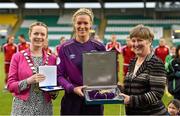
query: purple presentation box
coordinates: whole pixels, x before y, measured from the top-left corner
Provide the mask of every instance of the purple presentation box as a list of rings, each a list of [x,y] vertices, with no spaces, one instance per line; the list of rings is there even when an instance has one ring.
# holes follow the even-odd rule
[[[117,86],[117,80],[118,82],[117,73],[117,60],[116,53],[112,51],[113,52],[109,52],[105,51],[107,52],[89,52],[83,53],[83,85],[87,86],[87,87],[83,89],[84,95],[85,95],[85,99],[87,104],[118,104],[123,103],[123,97],[119,95],[121,93]]]

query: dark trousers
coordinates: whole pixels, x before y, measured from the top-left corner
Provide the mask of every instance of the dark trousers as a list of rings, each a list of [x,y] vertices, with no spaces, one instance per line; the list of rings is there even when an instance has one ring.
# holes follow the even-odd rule
[[[5,80],[4,81],[6,85],[7,83],[8,76],[10,64],[5,64]]]
[[[81,97],[73,93],[67,94],[66,92],[61,101],[61,115],[103,115],[104,108],[103,105],[89,105],[88,103],[88,106],[85,102],[85,101],[84,97]]]

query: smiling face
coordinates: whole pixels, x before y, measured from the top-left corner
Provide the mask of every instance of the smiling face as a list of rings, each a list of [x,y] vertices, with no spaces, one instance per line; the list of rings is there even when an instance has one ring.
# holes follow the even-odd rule
[[[132,40],[132,46],[133,50],[137,56],[141,56],[139,57],[146,56],[149,52],[150,54],[151,42],[149,40],[138,37],[134,37],[130,40]]]
[[[173,116],[177,115],[179,110],[178,111],[178,107],[177,109],[173,103],[170,103],[168,106],[168,113],[172,116]]]
[[[75,19],[74,26],[75,31],[77,39],[84,40],[88,40],[89,38],[90,31],[91,29],[92,23],[89,16],[85,14],[81,15],[77,15]]]
[[[133,50],[137,56],[142,57],[146,56],[147,55],[151,52],[151,45],[153,41],[154,35],[153,31],[148,27],[140,24],[141,25],[138,25],[131,30],[130,32],[130,36],[129,36],[132,41],[132,46]]]
[[[33,26],[30,33],[29,34],[30,40],[32,44],[32,46],[37,47],[43,47],[44,45],[45,40],[46,42],[47,36],[47,28],[43,27],[45,26],[38,25],[34,25],[36,26]]]

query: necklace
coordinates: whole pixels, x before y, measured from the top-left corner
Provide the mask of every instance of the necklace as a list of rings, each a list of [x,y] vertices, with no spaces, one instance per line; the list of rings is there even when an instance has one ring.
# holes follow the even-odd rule
[[[137,68],[138,67],[142,64],[136,64]]]
[[[135,67],[133,73],[133,75],[136,75],[136,73],[141,65],[142,64],[137,64],[136,62]]]
[[[23,54],[27,62],[33,73],[33,75],[37,73],[37,71],[35,69],[34,64],[32,60],[28,55],[28,53],[23,50],[24,51],[21,51]],[[33,89],[34,92],[39,93],[40,91],[39,87],[39,83],[35,83]],[[44,65],[48,65],[48,61],[49,57],[50,54],[47,54],[46,60]]]

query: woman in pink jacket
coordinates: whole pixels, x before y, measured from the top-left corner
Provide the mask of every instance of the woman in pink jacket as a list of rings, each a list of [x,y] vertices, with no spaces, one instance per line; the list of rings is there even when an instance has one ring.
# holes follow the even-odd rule
[[[16,53],[13,57],[11,61],[10,68],[7,85],[8,86],[8,90],[14,95],[14,97],[12,105],[12,110],[11,115],[53,115],[53,111],[51,99],[52,98],[50,94],[39,89],[38,84],[40,82],[44,80],[45,76],[41,74],[38,73],[38,66],[43,65],[56,65],[56,58],[50,54],[48,54],[42,49],[44,43],[47,39],[48,28],[47,27],[44,23],[40,22],[35,22],[30,26],[29,31],[29,37],[31,44],[30,48],[20,52]]]

